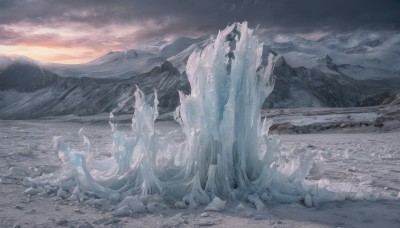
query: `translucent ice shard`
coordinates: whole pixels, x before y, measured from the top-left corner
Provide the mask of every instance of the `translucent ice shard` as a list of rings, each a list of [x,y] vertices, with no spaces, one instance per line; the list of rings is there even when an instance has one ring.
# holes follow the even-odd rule
[[[189,58],[187,66],[187,74],[192,90],[190,95],[186,96],[181,93],[181,105],[178,109],[176,117],[181,124],[187,140],[185,151],[189,157],[186,164],[186,176],[191,177],[198,175],[201,184],[212,198],[214,195],[224,198],[242,198],[243,194],[258,191],[258,187],[254,184],[263,172],[265,164],[270,162],[259,158],[260,150],[261,122],[260,109],[265,99],[272,90],[274,79],[272,72],[273,67],[277,59],[273,54],[268,57],[268,65],[262,65],[262,46],[253,35],[253,30],[249,29],[246,23],[241,24],[234,24],[219,33],[214,44],[207,47],[202,51],[195,52]]]
[[[158,149],[158,143],[157,136],[154,130],[154,120],[158,117],[157,102],[157,95],[155,98],[154,107],[148,106],[145,102],[144,94],[141,90],[137,89],[135,93],[135,112],[132,121],[132,128],[135,133],[134,137],[130,138],[116,130],[116,126],[110,122],[113,132],[114,149],[112,158],[104,161],[98,161],[93,159],[87,150],[86,153],[75,151],[62,141],[57,141],[56,146],[69,160],[74,172],[74,176],[78,186],[81,190],[91,192],[100,197],[106,198],[110,198],[117,194],[124,193],[128,195],[140,194],[144,196],[158,194],[162,192],[162,185],[155,173],[156,165],[156,157]],[[85,147],[90,144],[89,140],[83,135]],[[91,169],[88,168],[88,163],[91,163]]]

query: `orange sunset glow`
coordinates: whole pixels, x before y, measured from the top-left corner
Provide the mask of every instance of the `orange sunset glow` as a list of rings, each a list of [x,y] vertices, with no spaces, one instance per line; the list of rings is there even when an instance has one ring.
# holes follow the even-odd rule
[[[52,26],[34,25],[21,23],[16,25],[0,26],[0,32],[3,31],[6,37],[0,44],[0,55],[22,55],[46,63],[54,63],[73,64],[84,63],[94,59],[110,51],[116,51],[125,50],[145,42],[135,35],[140,32],[142,28],[136,25],[128,25],[118,26],[120,25],[105,26],[98,28],[91,27],[75,23],[69,23],[63,27],[57,28],[53,25]]]
[[[103,54],[103,51],[97,51],[82,47],[72,48],[66,48],[62,47],[54,48],[56,47],[36,46],[8,46],[0,45],[0,53],[7,55],[22,55],[37,60],[41,62],[50,63],[57,63],[72,64],[83,63],[91,60]]]

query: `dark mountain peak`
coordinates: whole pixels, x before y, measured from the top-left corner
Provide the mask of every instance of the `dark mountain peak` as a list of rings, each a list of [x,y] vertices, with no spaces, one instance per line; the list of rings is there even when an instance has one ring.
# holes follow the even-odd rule
[[[332,65],[333,64],[333,60],[332,59],[329,55],[326,55],[325,60],[326,60],[326,64],[328,65]]]
[[[279,57],[275,65],[275,67],[282,65],[287,65],[287,63],[284,57],[283,56],[279,56]]]
[[[325,60],[326,66],[327,68],[332,70],[338,72],[338,68],[341,66],[339,66],[333,62],[333,59],[328,55],[326,55]]]
[[[174,70],[175,68],[170,62],[166,61],[161,65],[161,72],[165,72],[167,71]]]
[[[0,54],[0,67],[3,71],[4,70],[11,66],[12,67],[16,65],[26,65],[37,66],[41,65],[40,63],[36,61],[25,56],[1,56]]]
[[[60,78],[59,76],[45,68],[34,63],[30,62],[26,62],[16,61],[10,65],[3,71],[0,74],[0,90],[7,90],[14,89],[18,91],[25,92],[32,92],[50,85],[58,79]]]
[[[23,72],[29,70],[40,70],[42,69],[40,66],[33,62],[17,61],[12,61],[14,62],[10,63],[5,70],[7,72]]]
[[[180,75],[180,74],[179,70],[174,67],[170,62],[166,61],[164,63],[159,66],[154,67],[149,73],[151,75],[156,75],[164,73],[168,73],[168,75]]]
[[[125,52],[126,59],[133,59],[139,56],[138,52],[136,50],[132,49],[129,50]]]

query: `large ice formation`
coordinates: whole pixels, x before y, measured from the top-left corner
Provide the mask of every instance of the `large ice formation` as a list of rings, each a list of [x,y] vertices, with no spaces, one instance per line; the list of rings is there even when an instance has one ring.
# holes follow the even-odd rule
[[[191,95],[180,94],[180,104],[174,116],[181,126],[186,140],[181,144],[161,144],[154,127],[154,122],[158,116],[156,96],[152,107],[146,104],[144,95],[138,87],[135,94],[135,111],[132,121],[133,138],[117,130],[116,126],[111,122],[113,137],[113,157],[105,160],[96,160],[90,155],[90,141],[82,134],[87,152],[80,152],[73,149],[66,143],[56,139],[55,142],[63,161],[72,167],[74,179],[77,187],[64,189],[70,194],[70,199],[89,201],[90,197],[82,197],[83,192],[101,198],[115,204],[131,200],[136,202],[138,197],[157,197],[172,205],[181,208],[194,208],[200,205],[207,205],[209,210],[223,210],[226,200],[235,200],[253,203],[257,209],[262,209],[268,203],[289,203],[302,201],[308,206],[316,205],[320,202],[327,201],[373,197],[351,188],[347,185],[332,185],[305,180],[313,163],[313,154],[308,154],[304,151],[299,151],[290,155],[281,153],[277,141],[269,137],[268,132],[270,124],[266,119],[261,123],[260,107],[273,88],[274,82],[273,68],[279,59],[276,55],[263,56],[263,45],[258,42],[253,30],[245,22],[234,24],[219,32],[214,42],[201,51],[196,51],[188,58],[187,73],[191,88]],[[124,203],[124,208],[128,207],[129,203]],[[124,212],[121,206],[118,210]]]

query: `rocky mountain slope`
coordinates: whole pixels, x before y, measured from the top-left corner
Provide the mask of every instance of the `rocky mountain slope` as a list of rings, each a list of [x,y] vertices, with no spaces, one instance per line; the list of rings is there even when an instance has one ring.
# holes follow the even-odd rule
[[[151,102],[154,98],[154,90],[157,90],[160,112],[165,112],[172,111],[178,104],[179,100],[178,90],[187,91],[185,78],[181,77],[180,73],[169,63],[165,62],[159,67],[155,67],[149,72],[126,79],[94,78],[68,78],[62,77],[33,65],[27,65],[13,64],[8,69],[0,74],[0,119],[25,119],[56,115],[92,115],[100,113],[113,111],[118,113],[133,112],[133,94],[137,84],[148,96],[148,101]],[[18,84],[14,78],[18,78]]]
[[[276,76],[275,88],[264,104],[264,108],[289,108],[312,107],[347,107],[370,106],[379,105],[385,102],[387,103],[395,98],[396,94],[400,94],[400,79],[364,80],[356,80],[343,74],[329,74],[314,68],[310,69],[303,67],[292,67],[282,58],[277,64],[274,72]]]

